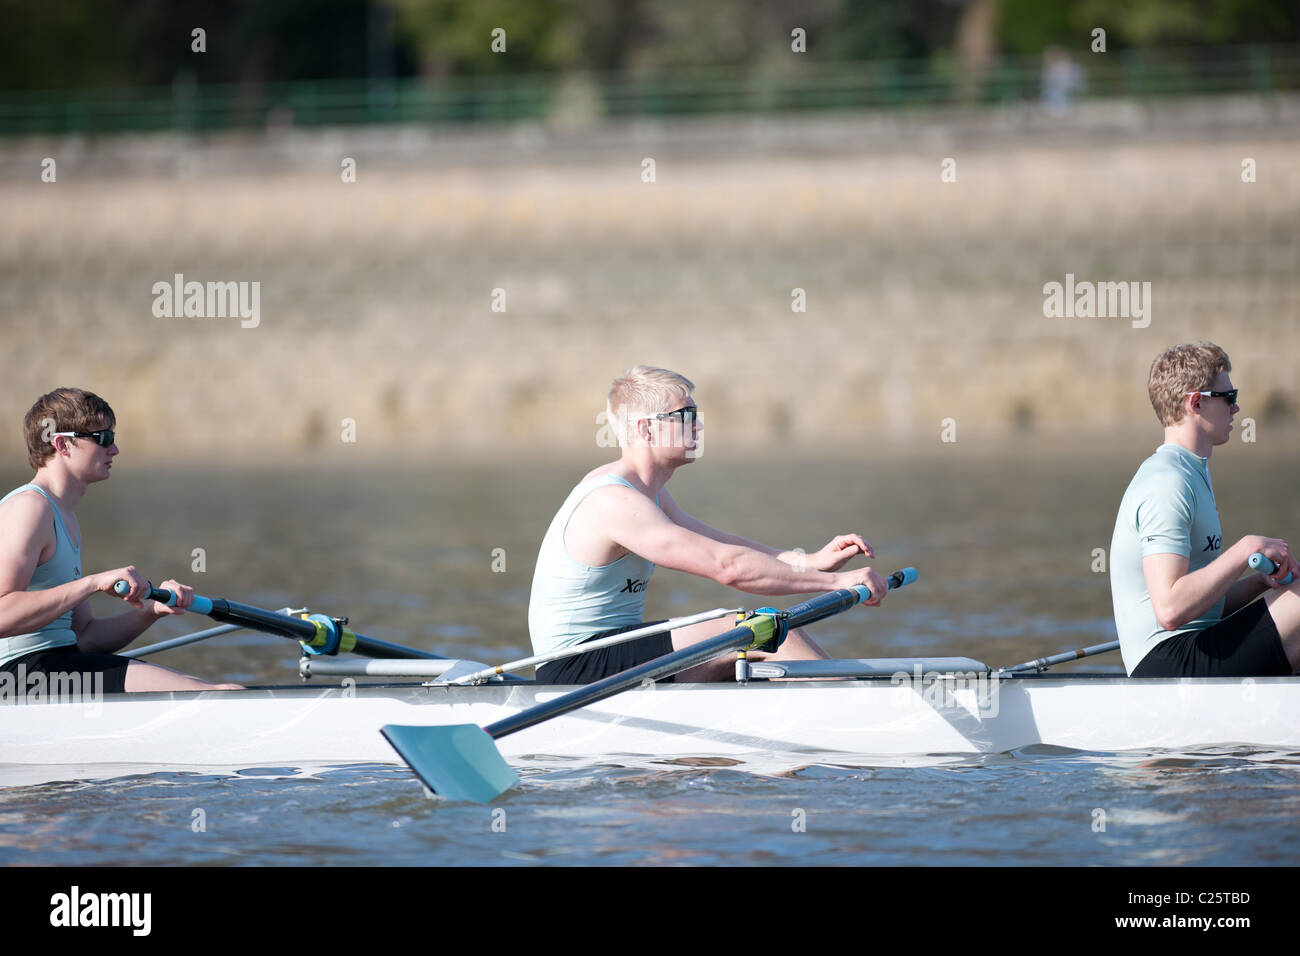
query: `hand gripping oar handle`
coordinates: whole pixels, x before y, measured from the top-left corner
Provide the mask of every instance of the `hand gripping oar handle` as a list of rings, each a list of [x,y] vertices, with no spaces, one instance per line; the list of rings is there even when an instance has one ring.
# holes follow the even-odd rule
[[[1247,565],[1253,570],[1269,575],[1276,573],[1278,566],[1274,561],[1261,552],[1255,552],[1248,559]],[[1290,573],[1279,583],[1285,586],[1291,583],[1294,577],[1294,573]]]
[[[796,627],[818,621],[871,599],[869,588],[860,585],[823,594],[776,614],[758,614],[725,632],[567,693],[483,727],[473,724],[441,726],[384,725],[380,731],[429,789],[446,797],[487,803],[518,781],[494,743],[496,739],[607,698],[643,683],[665,677],[733,650],[757,646],[774,637],[779,626]],[[916,580],[916,569],[906,568],[885,579],[891,590]]]
[[[195,594],[187,610],[206,615],[216,620],[299,640],[311,654],[333,654],[346,651],[372,657],[413,659],[444,659],[439,655],[356,634],[345,627],[346,621],[315,614],[294,617],[220,598],[210,598]],[[177,596],[169,590],[151,587],[147,598],[169,606],[177,606]],[[120,579],[114,585],[114,592],[123,597],[131,591],[129,583]]]
[[[151,585],[146,599],[156,601],[168,606],[177,606],[178,597],[176,593],[166,589],[155,588]],[[194,594],[192,602],[186,609],[198,613],[207,615],[211,613],[214,604],[211,599]],[[119,596],[124,598],[130,592],[130,583],[124,580],[120,580],[114,583],[114,592]]]

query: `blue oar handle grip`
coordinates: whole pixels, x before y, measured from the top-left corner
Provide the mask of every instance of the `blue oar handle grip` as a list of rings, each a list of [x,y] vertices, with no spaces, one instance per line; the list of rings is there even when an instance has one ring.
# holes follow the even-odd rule
[[[146,599],[155,601],[171,607],[177,606],[177,595],[170,590],[151,587]],[[213,607],[211,599],[198,595],[194,595],[191,603],[187,609],[202,614],[209,614]],[[124,597],[130,592],[130,584],[124,580],[120,580],[114,583],[113,590],[118,596]]]
[[[1247,565],[1253,570],[1266,574],[1274,574],[1278,569],[1278,565],[1264,554],[1260,552],[1255,552],[1248,559]],[[1283,586],[1290,584],[1294,578],[1294,574],[1289,574],[1280,582]]]
[[[889,590],[894,590],[914,582],[918,579],[918,571],[913,567],[907,567],[893,573],[886,579]],[[860,601],[865,602],[871,600],[872,592],[864,585],[856,585],[852,587],[860,596]]]

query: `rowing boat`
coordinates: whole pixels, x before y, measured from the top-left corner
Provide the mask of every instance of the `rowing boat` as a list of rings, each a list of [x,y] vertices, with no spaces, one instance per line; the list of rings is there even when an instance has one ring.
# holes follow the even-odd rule
[[[606,758],[621,756],[744,757],[765,754],[917,755],[1005,753],[1038,744],[1089,751],[1174,750],[1246,745],[1269,749],[1300,750],[1300,683],[1295,678],[1223,679],[1134,679],[1110,673],[1000,675],[985,668],[943,672],[933,661],[814,661],[822,675],[839,670],[856,676],[817,681],[751,680],[724,684],[649,684],[502,739],[502,753],[516,764],[533,757]],[[328,763],[399,763],[398,756],[378,732],[384,725],[441,726],[468,723],[485,725],[558,697],[573,688],[525,681],[478,685],[364,684],[347,679],[337,686],[277,686],[228,691],[111,694],[81,702],[24,702],[0,709],[0,784],[42,775],[61,780],[60,767],[117,764],[163,768],[240,768]]]
[[[0,784],[106,775],[115,767],[145,769],[225,769],[366,763],[411,763],[426,782],[438,761],[467,758],[464,741],[478,735],[475,773],[496,761],[500,780],[487,783],[487,798],[508,784],[506,764],[540,759],[735,758],[812,755],[859,761],[890,757],[999,754],[1040,745],[1095,752],[1192,750],[1231,747],[1300,751],[1300,678],[1137,679],[1110,672],[1045,673],[1052,665],[1115,650],[1116,641],[998,669],[968,658],[915,658],[753,661],[743,651],[777,639],[787,626],[837,613],[871,597],[858,585],[782,611],[761,609],[724,633],[582,689],[535,682],[505,672],[564,654],[583,653],[581,646],[490,668],[368,638],[346,629],[344,620],[296,611],[271,612],[224,600],[195,597],[195,606],[226,626],[135,651],[138,656],[244,626],[301,641],[300,677],[331,680],[331,685],[266,686],[242,690],[104,694],[89,688],[46,688],[0,679]],[[739,650],[732,683],[674,683],[658,679],[727,650]],[[903,569],[889,578],[891,588],[915,579],[914,569]],[[721,608],[654,627],[734,613]],[[396,656],[338,658],[341,648],[361,654]],[[155,600],[175,601],[174,594],[154,590]],[[639,632],[604,639],[625,641]],[[397,675],[417,682],[386,682]]]

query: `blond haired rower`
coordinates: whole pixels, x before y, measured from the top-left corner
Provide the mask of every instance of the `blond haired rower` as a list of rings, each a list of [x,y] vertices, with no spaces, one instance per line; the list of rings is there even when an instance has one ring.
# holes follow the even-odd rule
[[[704,577],[752,595],[781,595],[828,591],[862,583],[871,589],[875,606],[886,593],[886,582],[869,567],[842,572],[838,570],[855,555],[875,556],[869,544],[858,534],[838,535],[816,554],[782,551],[712,528],[682,510],[665,487],[677,469],[695,461],[702,423],[692,394],[695,385],[679,373],[643,365],[630,369],[613,382],[608,394],[607,415],[622,448],[620,459],[593,470],[574,488],[554,518],[540,548],[530,597],[529,626],[535,653],[545,653],[642,626],[645,593],[656,565]],[[541,665],[536,678],[546,683],[588,683],[720,633],[734,625],[724,618],[677,629]],[[754,659],[816,659],[828,656],[802,629],[794,629],[774,655],[752,654]],[[678,675],[685,681],[728,680],[733,676],[733,662],[724,658],[698,665]]]
[[[1130,675],[1141,677],[1233,677],[1289,675],[1300,671],[1300,568],[1285,540],[1249,534],[1225,548],[1208,463],[1213,448],[1228,442],[1237,406],[1227,353],[1209,342],[1173,346],[1154,359],[1148,381],[1149,398],[1164,429],[1165,442],[1139,467],[1120,504],[1111,547],[1111,582],[1114,610],[1124,663]],[[1242,579],[1250,555],[1261,551],[1279,567],[1273,575],[1252,574]],[[1296,575],[1291,585],[1280,585],[1289,573]]]
[[[169,579],[160,586],[177,592],[179,608],[141,599],[148,593],[148,582],[129,566],[82,576],[82,543],[75,508],[91,484],[109,479],[117,448],[114,435],[115,417],[107,402],[92,393],[74,388],[61,388],[40,397],[26,414],[24,425],[29,461],[36,473],[32,480],[0,499],[0,669],[24,678],[37,674],[80,674],[90,678],[101,673],[104,692],[219,689],[239,689],[239,684],[213,684],[158,666],[114,655],[161,617],[182,612],[192,599],[192,589]],[[132,586],[125,598],[135,609],[109,619],[95,619],[88,600],[95,591],[109,593],[118,579]],[[19,694],[27,683],[20,679]]]

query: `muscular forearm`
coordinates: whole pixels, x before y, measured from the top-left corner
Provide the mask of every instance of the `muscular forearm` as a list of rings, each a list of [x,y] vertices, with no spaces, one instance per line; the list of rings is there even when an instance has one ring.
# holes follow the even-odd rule
[[[1225,596],[1225,603],[1222,616],[1227,617],[1244,607],[1262,594],[1270,590],[1267,577],[1262,574],[1253,574],[1238,580],[1230,586]]]
[[[719,532],[709,536],[721,543],[748,549],[776,559],[785,564],[798,570],[808,566],[808,553],[800,549],[781,549],[768,546],[756,541],[740,536]]]
[[[96,591],[92,577],[85,577],[53,588],[33,591],[14,591],[0,596],[0,637],[4,637],[34,632],[74,608]]]
[[[115,653],[128,645],[157,620],[157,616],[148,608],[152,605],[148,605],[144,608],[135,608],[110,618],[92,619],[79,634],[77,643],[80,650],[89,653]]]
[[[774,555],[738,545],[725,556],[715,579],[725,585],[748,593],[762,595],[783,595],[834,590],[841,585],[839,574],[808,569],[801,570]]]
[[[1225,597],[1245,569],[1250,547],[1249,542],[1242,539],[1223,552],[1218,558],[1202,569],[1182,576],[1171,586],[1165,607],[1156,609],[1158,622],[1167,629],[1176,629],[1206,613],[1221,597]]]
[[[792,563],[796,552],[772,548],[742,536],[730,534],[713,529],[699,528],[698,531],[706,536],[720,543],[753,550],[765,555],[778,558],[788,564]],[[791,560],[786,560],[788,555]]]

